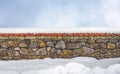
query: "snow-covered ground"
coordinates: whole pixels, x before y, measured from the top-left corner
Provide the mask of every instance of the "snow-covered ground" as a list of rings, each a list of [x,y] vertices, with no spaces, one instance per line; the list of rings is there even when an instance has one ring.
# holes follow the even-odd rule
[[[0,61],[0,74],[120,74],[120,58],[113,58],[109,59],[97,60],[95,58],[81,57],[76,57],[78,58],[68,59],[52,59],[48,58],[40,60],[29,60],[13,61]]]

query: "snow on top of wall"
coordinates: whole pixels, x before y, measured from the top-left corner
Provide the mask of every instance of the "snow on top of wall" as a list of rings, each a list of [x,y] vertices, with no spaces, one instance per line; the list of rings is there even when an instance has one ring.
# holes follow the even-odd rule
[[[118,28],[116,28],[112,27],[114,28],[110,27],[106,28],[107,27],[83,27],[79,28],[0,28],[0,33],[79,33],[80,32],[87,33],[85,32],[89,33],[93,32],[94,33],[110,32],[111,33],[119,33],[120,31],[120,29]]]

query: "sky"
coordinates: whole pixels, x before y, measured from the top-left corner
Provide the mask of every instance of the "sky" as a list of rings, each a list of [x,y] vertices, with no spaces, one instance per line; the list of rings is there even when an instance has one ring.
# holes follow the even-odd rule
[[[0,28],[72,28],[89,27],[120,27],[120,0],[0,0]]]

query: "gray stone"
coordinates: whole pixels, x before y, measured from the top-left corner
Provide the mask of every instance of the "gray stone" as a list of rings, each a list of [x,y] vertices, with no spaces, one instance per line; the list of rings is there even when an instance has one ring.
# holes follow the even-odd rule
[[[100,43],[99,46],[99,48],[107,48],[107,44],[105,43]]]
[[[87,44],[85,42],[81,42],[81,45],[84,46]]]
[[[51,54],[52,54],[56,53],[56,49],[54,48],[51,49]]]
[[[77,49],[73,50],[73,56],[75,57],[80,56],[83,52],[83,50],[81,49]]]
[[[28,55],[28,49],[22,48],[20,50],[20,54],[24,55]]]
[[[57,52],[58,55],[63,51],[58,49]]]
[[[99,43],[103,42],[104,43],[108,41],[109,40],[104,38],[100,38],[97,40],[95,41]]]
[[[50,47],[54,47],[54,43],[52,42],[47,42],[47,46]]]
[[[38,55],[44,56],[48,54],[47,53],[46,48],[41,48],[37,50],[36,53]]]
[[[25,42],[28,46],[30,43],[30,39],[24,39]]]
[[[8,56],[7,55],[7,54],[6,50],[0,49],[0,57]]]
[[[83,47],[83,51],[86,53],[90,54],[94,53],[94,49],[86,47]]]
[[[41,55],[43,56],[47,55],[47,53],[46,48],[41,48]]]
[[[107,50],[105,49],[100,49],[99,52],[100,50],[100,54],[106,54],[107,52]]]
[[[65,41],[61,40],[59,41],[58,42],[55,47],[61,49],[62,49],[66,48]]]
[[[14,48],[8,48],[7,53],[9,56],[13,56],[14,54],[14,50],[15,52]]]
[[[120,48],[120,42],[117,42],[116,45],[117,48]]]
[[[81,43],[68,43],[66,44],[67,48],[68,49],[76,49],[82,47]]]
[[[15,51],[14,55],[15,57],[20,56],[19,52],[17,51]]]
[[[37,41],[33,41],[32,43],[31,41],[29,48],[37,48],[38,46],[38,42]]]

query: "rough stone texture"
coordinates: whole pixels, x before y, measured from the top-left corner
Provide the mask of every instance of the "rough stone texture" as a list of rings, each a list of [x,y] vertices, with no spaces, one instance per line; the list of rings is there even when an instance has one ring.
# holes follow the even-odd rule
[[[62,49],[66,48],[65,41],[61,40],[59,41],[58,42],[55,47],[61,49]]]
[[[0,57],[8,56],[7,55],[7,51],[2,49],[0,49]]]
[[[107,47],[106,43],[100,43],[99,46],[99,48],[107,48]]]
[[[21,43],[20,41],[19,47],[28,47],[28,45],[24,42],[26,41],[22,41]]]
[[[20,55],[19,51],[15,51],[14,55],[15,57],[19,57]]]
[[[38,46],[38,41],[33,41],[31,42],[29,47],[32,48],[37,48]]]
[[[47,46],[50,47],[54,47],[54,43],[52,42],[47,42]]]
[[[42,48],[38,49],[38,50],[41,56],[43,56],[47,55],[47,53],[46,48]]]
[[[90,54],[94,53],[94,49],[86,47],[83,47],[83,51],[86,53]]]
[[[45,48],[43,47],[47,47],[46,46],[45,42],[41,41],[40,42],[40,47]]]
[[[88,41],[88,43],[93,44],[95,43],[95,39],[92,37],[86,41]]]
[[[21,48],[20,50],[20,54],[23,55],[27,55],[28,54],[28,50],[24,48]]]
[[[111,58],[120,57],[120,37],[44,37],[28,37],[30,38],[23,37],[19,37],[17,38],[1,38],[0,41],[0,59],[5,60],[14,60],[31,59],[35,59],[52,58],[69,58],[81,56],[94,57],[98,59],[109,58]]]
[[[65,49],[63,51],[63,57],[66,58],[71,58],[73,54],[73,52],[71,50]]]
[[[74,57],[81,56],[81,55],[84,51],[81,49],[77,49],[73,50],[73,55]]]
[[[110,48],[115,48],[115,44],[113,43],[107,43],[109,49]]]
[[[73,49],[80,48],[82,45],[79,43],[68,43],[66,45],[68,50],[69,49]]]
[[[120,42],[116,42],[116,47],[119,48],[120,48]]]

